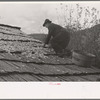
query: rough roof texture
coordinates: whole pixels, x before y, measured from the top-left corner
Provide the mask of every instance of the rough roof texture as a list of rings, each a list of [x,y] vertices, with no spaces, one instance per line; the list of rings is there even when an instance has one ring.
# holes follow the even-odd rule
[[[42,44],[41,41],[37,40],[34,39],[28,36],[16,34],[13,34],[9,32],[7,34],[3,28],[1,33],[0,31],[0,81],[96,81],[99,77],[100,79],[100,69],[92,66],[87,68],[74,65],[71,60],[71,58],[65,57],[66,58],[61,58],[55,55],[48,55],[48,51],[49,53],[53,52],[52,49],[42,48]]]

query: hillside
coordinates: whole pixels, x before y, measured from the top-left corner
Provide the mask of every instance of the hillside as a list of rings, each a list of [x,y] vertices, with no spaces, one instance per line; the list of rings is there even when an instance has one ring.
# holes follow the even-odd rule
[[[30,34],[27,36],[33,37],[33,38],[44,42],[45,38],[46,38],[46,34],[41,34],[43,33],[39,34],[40,33],[36,34]]]
[[[71,35],[71,40],[69,46],[71,49],[75,49],[84,51],[89,52],[94,54],[98,53],[99,47],[98,42],[97,41],[100,35],[100,24],[98,25],[97,25],[93,27],[83,30],[78,31],[76,32],[72,32]]]

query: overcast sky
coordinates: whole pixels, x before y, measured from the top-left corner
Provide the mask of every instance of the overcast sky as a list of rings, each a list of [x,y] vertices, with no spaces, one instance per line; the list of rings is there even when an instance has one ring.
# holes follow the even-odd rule
[[[26,2],[28,3],[22,2],[23,3],[19,2],[14,3],[8,2],[9,3],[5,2],[6,3],[0,2],[0,23],[12,25],[18,26],[22,27],[22,30],[27,33],[36,33],[45,32],[46,29],[42,27],[42,25],[45,19],[48,18],[54,22],[57,23],[57,13],[56,8],[60,10],[60,3],[58,2],[54,3],[42,2],[43,3],[37,2],[39,3],[33,2],[30,3]],[[100,2],[98,3],[87,3],[89,4],[85,3],[86,4],[82,3],[82,5],[87,5],[92,7],[96,7],[99,11],[100,7]],[[65,3],[68,4],[68,2]]]

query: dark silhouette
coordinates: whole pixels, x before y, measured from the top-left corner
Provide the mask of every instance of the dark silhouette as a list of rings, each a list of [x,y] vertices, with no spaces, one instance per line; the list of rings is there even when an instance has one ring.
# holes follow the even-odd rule
[[[43,25],[44,27],[48,28],[48,34],[44,44],[44,48],[45,46],[45,45],[49,43],[49,40],[51,45],[51,46],[58,55],[60,52],[60,54],[63,53],[64,49],[68,46],[70,39],[70,33],[66,31],[67,30],[59,25],[53,23],[48,19],[46,19]]]

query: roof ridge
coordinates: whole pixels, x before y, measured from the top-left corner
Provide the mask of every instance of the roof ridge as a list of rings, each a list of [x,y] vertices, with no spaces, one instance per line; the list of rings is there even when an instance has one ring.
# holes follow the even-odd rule
[[[13,26],[4,24],[0,24],[0,26],[3,26],[12,28],[19,29],[20,31],[21,27]]]

